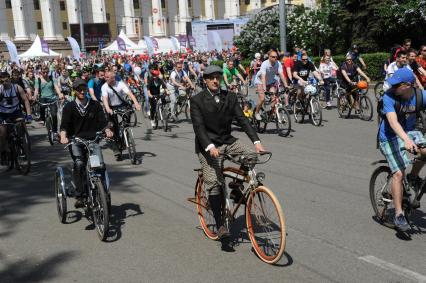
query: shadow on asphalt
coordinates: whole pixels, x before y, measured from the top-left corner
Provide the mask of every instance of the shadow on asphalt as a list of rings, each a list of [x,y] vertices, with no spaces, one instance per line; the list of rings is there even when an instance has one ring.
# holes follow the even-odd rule
[[[126,203],[119,206],[112,205],[111,209],[110,222],[110,227],[108,232],[108,236],[105,242],[114,242],[120,239],[122,235],[122,227],[125,223],[125,219],[130,218],[128,217],[133,217],[144,214],[139,205],[131,203]],[[127,213],[130,211],[132,213]]]
[[[38,259],[24,259],[13,262],[8,262],[4,255],[0,254],[0,259],[3,263],[5,267],[3,270],[0,270],[0,277],[2,282],[40,282],[55,279],[59,281],[59,273],[57,269],[60,265],[64,265],[76,256],[76,252],[61,252],[42,260]]]

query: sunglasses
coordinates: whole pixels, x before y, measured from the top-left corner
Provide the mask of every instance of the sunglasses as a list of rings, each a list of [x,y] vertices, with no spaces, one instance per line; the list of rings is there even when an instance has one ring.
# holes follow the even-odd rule
[[[269,56],[269,58],[277,58],[277,56]]]
[[[308,61],[308,59],[301,59],[301,61]]]
[[[82,93],[80,92],[86,92],[87,90],[87,88],[83,87],[79,87],[76,89],[76,92]]]

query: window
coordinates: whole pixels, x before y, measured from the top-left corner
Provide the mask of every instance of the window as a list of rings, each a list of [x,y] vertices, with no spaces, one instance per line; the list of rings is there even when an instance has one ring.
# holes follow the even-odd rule
[[[65,5],[65,1],[60,1],[60,9],[61,11],[65,11],[66,9]]]
[[[106,13],[106,20],[109,21],[110,21],[110,14],[108,13]]]
[[[11,9],[12,8],[11,4],[11,0],[5,0],[5,3],[6,9]]]
[[[34,10],[40,10],[40,5],[39,0],[33,0],[34,8]]]
[[[192,1],[190,0],[188,0],[188,7],[192,7]]]
[[[140,9],[139,0],[133,0],[133,3],[134,9]]]
[[[62,24],[63,30],[67,30],[68,28],[67,22],[62,22]]]
[[[266,3],[266,0],[261,0],[261,3],[264,4]]]
[[[166,5],[165,0],[161,0],[161,8],[164,9],[166,8]]]
[[[37,22],[37,28],[38,30],[42,30],[42,23],[41,22]]]
[[[250,0],[245,0],[245,5],[250,5]]]

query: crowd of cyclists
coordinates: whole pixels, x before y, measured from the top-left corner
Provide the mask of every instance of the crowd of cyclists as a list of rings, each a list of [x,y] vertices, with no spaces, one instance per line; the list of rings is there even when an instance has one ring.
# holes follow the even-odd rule
[[[111,145],[117,160],[122,159],[122,148],[117,146],[119,133],[116,109],[133,108],[138,111],[142,110],[154,127],[158,101],[170,104],[170,112],[166,118],[171,122],[178,122],[177,109],[180,97],[191,97],[206,87],[203,78],[203,71],[215,61],[224,61],[220,88],[235,92],[247,92],[248,87],[255,88],[258,98],[256,104],[245,101],[241,106],[249,119],[261,120],[260,112],[265,99],[265,92],[277,94],[280,89],[284,89],[287,95],[285,103],[291,110],[291,104],[303,99],[308,86],[312,85],[324,88],[326,108],[332,108],[332,99],[330,90],[337,81],[347,94],[354,95],[352,91],[357,86],[360,79],[369,83],[368,68],[360,54],[359,47],[354,44],[347,54],[343,63],[339,67],[335,62],[329,49],[325,50],[317,67],[306,50],[296,48],[291,52],[282,52],[272,49],[264,54],[256,53],[247,69],[242,64],[242,55],[236,48],[221,51],[172,53],[152,55],[89,54],[78,61],[67,57],[46,60],[39,58],[16,63],[4,61],[0,62],[0,149],[2,162],[8,159],[9,149],[7,128],[3,123],[24,118],[28,123],[35,119],[43,126],[46,122],[47,107],[52,118],[52,136],[58,142],[66,144],[73,133],[91,129],[90,125],[79,125],[70,115],[97,117],[100,126],[93,129],[106,131],[108,136],[114,140]],[[403,83],[410,84],[412,79],[418,89],[423,90],[426,85],[426,45],[421,46],[419,51],[412,49],[410,40],[405,40],[402,46],[396,49],[383,66],[385,78],[383,89],[385,96],[395,90],[395,85]],[[409,82],[389,80],[402,69],[408,69],[413,75]],[[400,217],[401,213],[397,211],[395,223],[400,227],[406,228],[406,222]],[[407,148],[414,151],[415,146],[406,134],[403,139]],[[79,169],[78,150],[74,149],[72,156]],[[384,132],[395,131],[394,127],[386,121]],[[99,114],[101,108],[108,123],[105,125]],[[355,98],[355,110],[360,111],[360,106]],[[401,171],[406,168],[395,166]],[[94,135],[92,130],[88,136]],[[290,97],[293,92],[295,97]],[[395,180],[401,182],[401,178]]]

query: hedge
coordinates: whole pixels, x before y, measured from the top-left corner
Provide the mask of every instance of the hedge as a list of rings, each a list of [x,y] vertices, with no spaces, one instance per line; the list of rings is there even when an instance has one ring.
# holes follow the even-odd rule
[[[389,53],[370,53],[366,54],[362,54],[362,58],[367,66],[367,69],[363,71],[369,76],[371,80],[376,81],[383,80],[383,67],[384,63],[389,56]],[[333,55],[333,59],[339,67],[345,59],[345,55]],[[211,65],[216,65],[222,68],[224,61],[220,60],[212,61]],[[241,62],[244,67],[250,66],[251,59],[245,59]],[[313,60],[316,66],[319,66],[320,57],[312,57]]]

